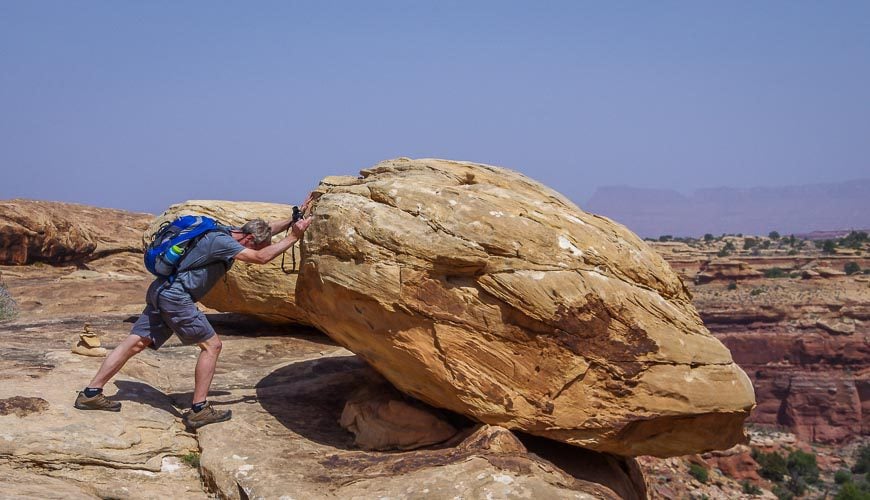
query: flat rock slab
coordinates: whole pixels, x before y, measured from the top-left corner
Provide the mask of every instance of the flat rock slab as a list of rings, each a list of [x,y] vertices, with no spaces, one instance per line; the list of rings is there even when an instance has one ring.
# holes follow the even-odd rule
[[[76,392],[90,380],[102,360],[69,353],[69,343],[75,338],[83,319],[76,318],[65,321],[47,321],[24,317],[15,321],[0,324],[0,414],[0,486],[4,496],[30,498],[97,498],[158,499],[182,496],[186,498],[205,498],[197,471],[177,458],[199,450],[195,437],[184,430],[179,418],[180,414],[163,395],[142,380],[122,374],[105,389],[110,398],[122,401],[122,412],[81,411],[73,408]],[[120,317],[97,321],[95,325],[110,331],[110,347],[119,339],[119,329],[130,329]],[[155,362],[144,356],[145,362]]]

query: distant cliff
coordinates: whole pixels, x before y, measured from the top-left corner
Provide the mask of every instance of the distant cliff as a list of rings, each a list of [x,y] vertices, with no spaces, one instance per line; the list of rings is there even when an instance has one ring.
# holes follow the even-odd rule
[[[676,191],[613,186],[600,188],[582,208],[614,219],[645,238],[666,234],[677,236],[700,236],[706,233],[718,234],[727,233],[766,234],[774,229],[782,234],[799,233],[821,230],[850,229],[867,229],[870,225],[870,178],[840,183],[777,187],[737,188],[714,188],[700,189],[687,196]]]

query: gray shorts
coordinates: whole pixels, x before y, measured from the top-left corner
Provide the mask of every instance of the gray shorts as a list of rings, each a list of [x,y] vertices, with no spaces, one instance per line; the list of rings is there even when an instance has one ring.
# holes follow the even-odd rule
[[[199,310],[189,294],[172,287],[158,292],[153,286],[148,292],[147,304],[142,314],[133,326],[131,333],[151,340],[150,347],[155,350],[162,346],[174,332],[185,345],[197,344],[206,341],[215,335],[215,331],[203,313]]]

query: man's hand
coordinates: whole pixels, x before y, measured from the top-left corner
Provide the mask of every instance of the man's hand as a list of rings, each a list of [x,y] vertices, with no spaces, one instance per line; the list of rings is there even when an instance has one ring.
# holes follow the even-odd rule
[[[310,224],[312,220],[312,216],[307,218],[303,218],[292,224],[291,229],[292,234],[296,237],[297,240],[301,239],[303,234]]]

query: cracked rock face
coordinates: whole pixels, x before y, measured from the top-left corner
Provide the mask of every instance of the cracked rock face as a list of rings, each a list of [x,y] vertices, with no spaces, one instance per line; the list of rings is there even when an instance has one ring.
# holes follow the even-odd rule
[[[742,424],[755,404],[752,386],[727,349],[706,330],[679,278],[659,256],[627,229],[603,217],[585,213],[560,194],[514,171],[484,165],[437,160],[389,160],[361,172],[361,178],[326,178],[318,190],[324,192],[314,209],[315,219],[305,237],[305,252],[295,298],[311,323],[366,360],[399,389],[434,406],[446,408],[481,421],[601,451],[625,455],[671,456],[727,448],[743,440]]]

